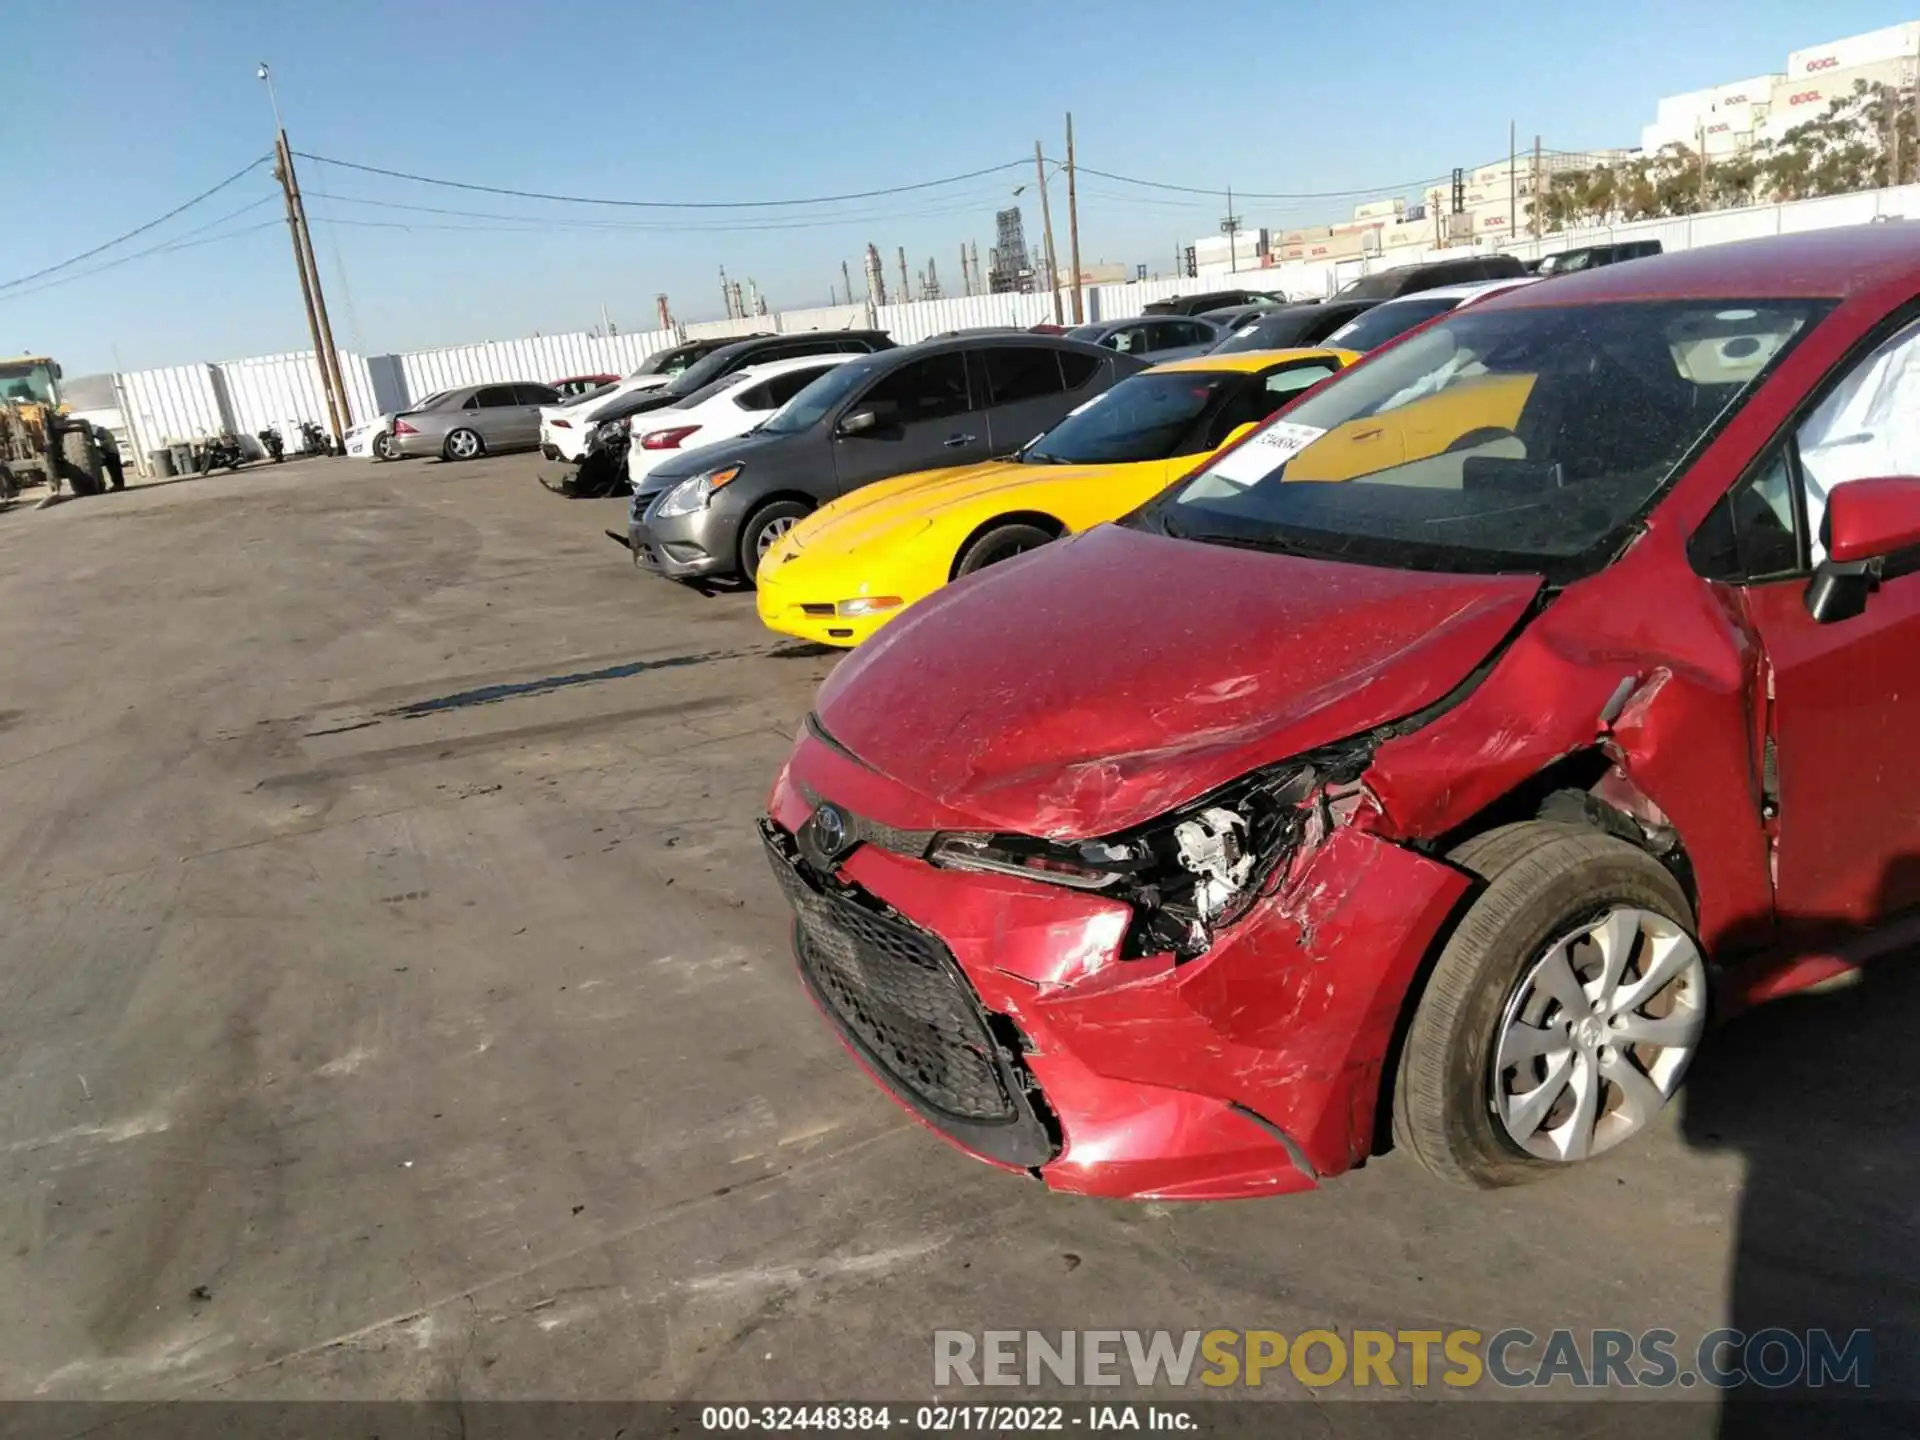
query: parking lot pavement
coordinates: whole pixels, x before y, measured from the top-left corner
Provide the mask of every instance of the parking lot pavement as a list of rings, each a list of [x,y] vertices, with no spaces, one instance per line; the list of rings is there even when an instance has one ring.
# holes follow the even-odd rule
[[[1785,1103],[1750,1056],[1712,1132],[1673,1119],[1646,1143],[1545,1186],[1484,1196],[1441,1189],[1396,1154],[1304,1197],[1214,1206],[1122,1205],[1063,1198],[957,1155],[908,1120],[853,1066],[801,995],[785,955],[786,923],[751,824],[813,689],[835,661],[762,632],[746,595],[707,597],[635,574],[603,529],[619,524],[620,502],[564,502],[534,483],[535,458],[456,465],[331,461],[187,481],[0,519],[0,1023],[0,1390],[6,1396],[449,1397],[928,1397],[934,1328],[1664,1327],[1697,1334],[1727,1317],[1743,1199],[1742,1107]],[[1840,1186],[1808,1225],[1851,1224]]]

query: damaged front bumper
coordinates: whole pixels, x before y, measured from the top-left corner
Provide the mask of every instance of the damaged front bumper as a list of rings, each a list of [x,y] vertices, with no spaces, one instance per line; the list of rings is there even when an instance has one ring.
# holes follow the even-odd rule
[[[796,954],[810,993],[867,1071],[926,1124],[981,1159],[1034,1172],[1056,1190],[1118,1198],[1227,1199],[1304,1189],[1363,1160],[1373,1146],[1379,1088],[1411,981],[1471,883],[1460,871],[1347,825],[1314,833],[1257,901],[1190,960],[1163,953],[1125,959],[1137,917],[1129,902],[1004,874],[940,869],[921,858],[934,830],[958,828],[955,817],[900,789],[807,734],[777,781],[765,830],[772,861],[797,911]],[[816,814],[831,807],[844,845],[823,849]]]

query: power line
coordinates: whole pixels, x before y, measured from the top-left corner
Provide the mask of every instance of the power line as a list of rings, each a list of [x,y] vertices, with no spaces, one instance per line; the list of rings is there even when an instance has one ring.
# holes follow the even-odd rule
[[[218,183],[164,214],[104,243],[61,262],[0,285],[0,290],[8,290],[78,264],[162,224],[238,181],[267,161],[271,157],[261,156]]]
[[[128,263],[154,255],[189,249],[242,236],[279,225],[282,221],[271,219],[235,230],[194,239],[179,237],[127,255],[118,257],[85,270],[0,296],[0,302],[21,298],[103,273]],[[230,214],[215,224],[231,218]]]
[[[518,214],[410,204],[370,197],[306,190],[307,198],[429,215],[499,222],[499,227],[484,225],[438,225],[425,221],[369,221],[328,215],[329,223],[387,228],[484,230],[490,228],[550,231],[557,229],[638,233],[725,233],[826,228],[843,225],[929,218],[972,213],[1003,198],[998,189],[975,194],[942,196],[925,209],[833,212],[786,219],[756,217],[713,222],[673,219],[636,221]]]
[[[561,203],[649,209],[748,209],[817,205],[875,198],[931,189],[1025,167],[1027,162],[1023,159],[939,179],[860,192],[805,198],[756,201],[721,201],[673,202],[576,196],[532,191],[438,178],[334,159],[304,152],[295,152],[299,157],[321,163],[407,181],[483,193]]]
[[[1395,190],[1406,190],[1438,183],[1450,178],[1450,174],[1350,189],[1308,192],[1263,192],[1243,191],[1235,187],[1235,197],[1249,199],[1298,200],[1338,199],[1369,196]],[[1183,185],[1141,179],[1080,165],[1079,173],[1142,187],[1212,197],[1224,195],[1226,187],[1210,188]]]

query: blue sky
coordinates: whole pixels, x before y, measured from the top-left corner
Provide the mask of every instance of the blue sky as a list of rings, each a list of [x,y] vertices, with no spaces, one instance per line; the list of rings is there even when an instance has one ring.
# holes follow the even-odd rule
[[[1064,111],[1073,110],[1080,163],[1130,176],[1245,192],[1345,191],[1428,177],[1504,155],[1509,117],[1560,150],[1635,143],[1659,96],[1780,69],[1787,51],[1920,15],[1920,5],[1856,0],[1611,0],[1607,5],[1356,0],[1339,5],[1223,0],[1199,7],[1162,0],[835,0],[456,0],[66,0],[60,24],[14,28],[0,54],[0,94],[7,95],[9,224],[0,228],[0,351],[49,350],[74,373],[301,349],[309,343],[276,188],[265,167],[175,220],[54,280],[150,245],[204,240],[50,288],[2,287],[155,217],[272,148],[272,115],[254,65],[269,59],[296,149],[420,174],[549,192],[668,201],[762,200],[875,190],[1027,159],[1027,168],[892,198],[782,211],[657,212],[567,207],[413,185],[303,161],[301,171],[339,344],[370,353],[591,327],[605,309],[623,329],[650,328],[656,291],[686,320],[721,314],[717,269],[756,281],[774,308],[824,304],[844,258],[858,280],[865,243],[878,244],[895,285],[899,244],[916,270],[932,256],[955,294],[960,242],[992,243],[993,213],[1030,174],[1034,139],[1060,155]],[[1170,268],[1176,243],[1215,230],[1221,201],[1148,192],[1087,176],[1080,187],[1082,256]],[[1237,203],[1246,224],[1277,226],[1338,217],[1352,201]],[[386,208],[395,203],[524,217],[508,222]],[[1040,233],[1032,188],[1022,197],[1030,240]],[[1055,217],[1064,256],[1064,185],[1054,182]],[[52,201],[28,217],[19,196]]]

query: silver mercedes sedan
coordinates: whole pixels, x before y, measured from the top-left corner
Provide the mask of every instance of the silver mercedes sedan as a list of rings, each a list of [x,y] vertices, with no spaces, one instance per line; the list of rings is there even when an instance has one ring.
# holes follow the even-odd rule
[[[508,382],[456,388],[437,396],[420,409],[401,412],[394,417],[390,445],[395,456],[413,458],[437,456],[450,461],[469,460],[484,454],[535,449],[539,442],[539,406],[557,402],[561,396],[550,385],[528,382]]]

